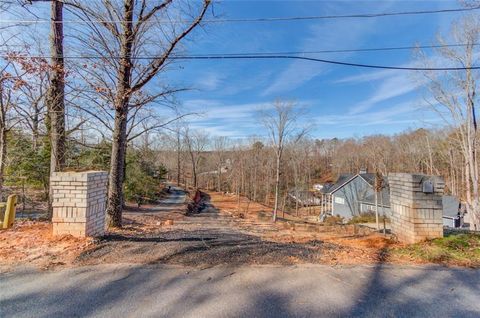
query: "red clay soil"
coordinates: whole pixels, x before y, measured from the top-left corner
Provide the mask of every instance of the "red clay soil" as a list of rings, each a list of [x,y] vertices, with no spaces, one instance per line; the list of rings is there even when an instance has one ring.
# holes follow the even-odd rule
[[[395,256],[389,255],[388,250],[402,245],[379,233],[373,233],[366,235],[337,235],[329,233],[306,233],[283,228],[279,225],[277,230],[270,233],[265,234],[263,238],[278,242],[308,243],[310,241],[317,239],[343,247],[342,249],[327,250],[323,250],[324,256],[321,263],[334,264],[371,264],[379,261],[405,264],[414,262],[410,259],[402,258]],[[268,215],[272,213],[272,209],[262,204],[250,201],[246,198],[242,197],[238,201],[238,197],[232,194],[225,194],[217,192],[208,192],[212,205],[222,212],[227,212],[235,217],[246,218],[256,218],[259,213]],[[304,219],[285,213],[285,218],[282,218],[283,214],[279,212],[280,222],[285,221],[294,222],[302,222]],[[339,226],[339,230],[343,227]]]
[[[268,219],[258,219],[258,213],[263,212],[268,218],[269,208],[261,204],[250,202],[242,197],[240,207],[236,196],[212,192],[208,192],[210,199],[207,210],[194,215],[186,215],[186,210],[181,206],[166,210],[163,206],[147,205],[140,207],[130,206],[124,214],[124,228],[117,230],[109,231],[105,237],[97,240],[67,236],[52,237],[52,225],[46,222],[32,221],[17,221],[12,229],[0,231],[0,270],[7,270],[21,266],[33,266],[44,269],[89,264],[128,262],[147,264],[165,263],[193,266],[205,266],[247,264],[284,264],[313,263],[337,265],[342,264],[372,264],[382,262],[408,264],[416,263],[415,260],[389,255],[389,251],[400,245],[377,233],[353,234],[345,230],[345,226],[321,228],[313,231],[300,227],[291,229],[285,221],[274,224]],[[304,225],[300,219],[287,215],[288,222]]]
[[[0,231],[0,269],[7,270],[13,267],[30,266],[47,269],[51,267],[57,267],[71,264],[78,254],[93,243],[93,239],[89,238],[76,238],[70,235],[56,236],[52,236],[52,224],[44,221],[16,221],[13,227],[9,229]]]

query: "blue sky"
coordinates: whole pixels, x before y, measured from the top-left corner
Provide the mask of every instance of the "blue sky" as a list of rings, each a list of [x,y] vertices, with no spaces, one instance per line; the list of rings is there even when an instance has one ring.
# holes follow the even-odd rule
[[[263,135],[257,112],[260,107],[268,107],[275,98],[294,100],[309,111],[305,121],[314,126],[310,136],[317,138],[346,137],[359,137],[376,133],[393,134],[410,128],[435,127],[442,124],[425,105],[420,77],[410,72],[353,68],[302,61],[278,60],[237,60],[217,61],[182,62],[180,67],[167,75],[171,81],[197,89],[178,96],[186,110],[203,112],[203,116],[191,119],[192,126],[216,135],[243,137],[251,135]],[[406,46],[418,44],[433,45],[436,33],[447,31],[452,20],[461,17],[459,13],[441,14],[385,17],[368,19],[346,19],[315,21],[260,23],[228,23],[207,25],[204,31],[197,33],[194,41],[187,43],[186,48],[189,54],[304,51],[377,47]],[[280,17],[426,10],[459,7],[459,3],[455,1],[226,1],[215,5],[215,13],[224,18]],[[405,65],[416,63],[412,50],[403,51],[320,54],[308,54],[316,57],[341,61],[387,65]]]
[[[194,89],[177,95],[177,99],[185,112],[197,112],[203,115],[189,118],[192,128],[203,130],[210,134],[237,138],[266,135],[258,117],[258,109],[270,107],[276,98],[293,100],[308,111],[304,121],[312,128],[310,135],[315,138],[336,138],[358,137],[374,134],[393,134],[408,129],[423,127],[437,127],[443,124],[425,104],[421,76],[412,72],[355,68],[295,60],[230,60],[198,61],[176,61],[167,73],[161,75],[154,84],[164,83]],[[196,30],[183,45],[183,53],[191,54],[308,51],[339,49],[369,48],[434,44],[435,34],[447,32],[452,21],[461,17],[463,13],[444,13],[440,14],[383,17],[364,19],[342,19],[274,22],[224,23],[206,24],[203,29]],[[458,1],[246,1],[226,1],[215,3],[214,12],[218,18],[246,18],[332,15],[429,10],[461,7]],[[412,50],[398,51],[314,54],[305,54],[314,57],[348,62],[403,66],[415,64],[415,58]],[[29,31],[48,34],[48,24],[34,24]],[[48,19],[48,6],[38,4],[37,13],[41,19]],[[66,30],[68,42],[68,24]]]

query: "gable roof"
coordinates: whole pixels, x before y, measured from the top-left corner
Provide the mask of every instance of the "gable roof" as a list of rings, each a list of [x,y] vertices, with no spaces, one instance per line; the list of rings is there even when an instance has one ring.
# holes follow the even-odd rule
[[[330,187],[326,189],[325,188],[325,193],[331,194],[342,187],[350,181],[357,176],[354,174],[341,174],[335,183]]]
[[[369,184],[372,187],[374,187],[375,181],[375,174],[373,173],[362,173],[360,174],[341,174],[338,179],[337,182],[330,187],[324,190],[324,193],[332,194],[346,185],[357,177],[359,177]],[[384,181],[388,184],[387,178],[385,177],[384,176]]]
[[[373,173],[362,173],[357,175],[359,176],[363,179],[373,187],[375,183],[375,174]]]

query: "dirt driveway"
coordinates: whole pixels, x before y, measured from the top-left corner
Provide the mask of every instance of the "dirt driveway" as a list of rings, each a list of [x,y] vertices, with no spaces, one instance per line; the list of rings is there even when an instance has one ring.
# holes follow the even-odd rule
[[[265,238],[281,231],[278,226],[269,222],[254,220],[247,218],[236,218],[215,208],[211,203],[198,214],[190,215],[186,214],[185,192],[178,188],[172,188],[172,193],[157,205],[130,209],[124,213],[125,225],[123,229],[110,233],[92,248],[85,251],[76,260],[81,264],[117,263],[178,264],[192,266],[211,266],[225,264],[235,265],[244,264],[286,264],[309,263],[329,263],[340,253],[348,253],[350,248],[314,239],[301,243],[277,241]]]
[[[354,233],[344,226],[322,226],[294,221],[290,219],[272,223],[270,217],[260,217],[266,207],[250,202],[245,207],[237,207],[237,198],[231,195],[209,192],[200,213],[194,214],[187,214],[186,193],[181,189],[173,187],[171,193],[157,204],[139,207],[129,206],[124,213],[124,228],[117,230],[110,230],[105,237],[99,239],[85,238],[75,238],[71,236],[52,236],[52,223],[37,221],[18,221],[12,229],[0,233],[0,271],[25,266],[32,266],[45,269],[83,265],[130,263],[139,264],[172,264],[192,266],[203,268],[218,265],[276,264],[280,265],[303,264],[372,264],[386,261],[385,248],[387,243],[384,237]]]

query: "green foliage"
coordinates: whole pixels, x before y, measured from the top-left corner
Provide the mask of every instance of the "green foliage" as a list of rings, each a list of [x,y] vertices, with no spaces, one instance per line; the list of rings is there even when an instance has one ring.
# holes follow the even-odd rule
[[[26,186],[41,188],[47,193],[49,184],[50,150],[49,142],[47,137],[39,141],[39,145],[35,149],[30,135],[17,131],[12,131],[8,137],[8,160],[5,172],[5,184],[18,186],[25,182]],[[165,167],[157,162],[156,152],[150,149],[129,149],[127,154],[125,186],[125,199],[138,202],[154,201],[161,189],[161,183],[166,173]],[[109,170],[111,154],[111,142],[103,141],[91,147],[87,147],[72,143],[67,144],[67,167],[82,170]]]
[[[6,169],[7,181],[18,184],[20,179],[15,179],[18,177],[26,177],[26,184],[35,187],[41,187],[46,191],[48,188],[50,157],[50,149],[48,143],[40,143],[36,149],[34,149],[30,136],[14,131],[8,136],[8,163]]]
[[[150,150],[132,150],[127,153],[126,178],[125,177],[124,189],[125,199],[128,201],[134,201],[138,203],[142,203],[148,201],[154,201],[157,197],[160,190],[161,182],[166,173],[166,169],[162,165],[157,163],[154,152]]]
[[[83,147],[76,145],[69,145],[68,150],[67,158],[69,158],[68,162],[68,166],[80,169],[103,170],[108,171],[110,165],[111,153],[111,143],[103,139],[101,142],[93,147]]]
[[[376,221],[376,217],[374,212],[369,212],[367,213],[363,213],[354,217],[348,221],[348,224],[352,224],[371,223],[375,223]],[[383,216],[381,213],[381,206],[379,209],[379,221],[382,225],[383,221]],[[385,222],[389,223],[390,221],[387,217]]]
[[[429,241],[410,245],[405,247],[399,248],[392,250],[393,254],[408,256],[411,258],[429,262],[447,264],[469,266],[476,267],[480,267],[480,235],[472,233],[451,233],[442,238],[434,239]]]

